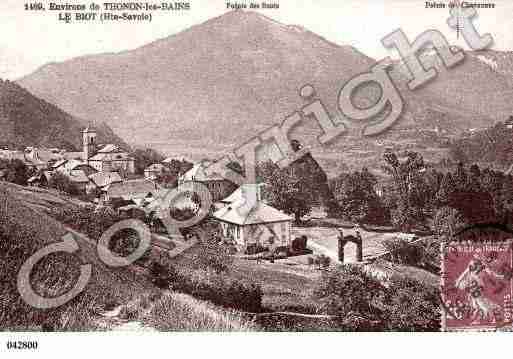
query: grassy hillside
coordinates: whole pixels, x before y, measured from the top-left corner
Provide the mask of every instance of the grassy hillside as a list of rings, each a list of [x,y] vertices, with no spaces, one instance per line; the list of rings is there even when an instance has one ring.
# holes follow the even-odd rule
[[[79,273],[79,264],[89,262],[92,266],[92,275],[89,283],[85,290],[71,301],[64,305],[55,309],[41,310],[30,307],[20,297],[16,287],[16,278],[21,265],[35,252],[51,243],[58,242],[66,232],[61,224],[46,215],[43,211],[32,208],[15,197],[16,188],[0,184],[0,275],[2,279],[0,283],[0,321],[2,330],[86,330],[95,328],[96,318],[101,311],[125,301],[150,288],[149,282],[127,270],[120,269],[116,270],[109,269],[97,259],[95,248],[80,238],[76,238],[80,250],[71,255],[60,252],[47,256],[36,265],[33,272],[32,282],[34,290],[44,296],[56,296],[66,292],[73,286]]]
[[[57,330],[61,331],[104,330],[123,330],[120,322],[139,330],[138,320],[142,320],[152,328],[159,330],[235,330],[257,330],[257,326],[236,311],[224,309],[207,302],[183,294],[169,293],[154,286],[150,273],[140,267],[134,271],[129,268],[109,268],[98,259],[94,241],[78,233],[73,236],[81,249],[73,254],[56,253],[46,257],[33,269],[32,282],[34,290],[44,296],[58,296],[68,291],[74,284],[79,274],[79,264],[92,264],[92,276],[85,290],[69,303],[55,309],[43,310],[32,308],[21,299],[16,286],[16,278],[22,264],[35,252],[51,243],[59,242],[67,232],[63,225],[47,215],[52,208],[77,207],[85,204],[75,199],[66,197],[51,190],[24,187],[0,181],[0,330]],[[119,312],[115,317],[107,316],[112,312]]]

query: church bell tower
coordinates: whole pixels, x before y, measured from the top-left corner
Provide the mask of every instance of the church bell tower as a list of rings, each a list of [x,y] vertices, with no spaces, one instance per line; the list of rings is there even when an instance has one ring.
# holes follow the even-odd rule
[[[83,159],[86,163],[87,162],[89,158],[95,154],[96,148],[96,132],[93,128],[88,127],[82,131],[83,143]]]

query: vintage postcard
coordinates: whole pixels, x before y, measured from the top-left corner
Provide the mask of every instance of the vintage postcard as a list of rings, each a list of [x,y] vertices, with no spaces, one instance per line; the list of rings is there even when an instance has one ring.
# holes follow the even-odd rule
[[[7,353],[39,351],[38,333],[146,333],[156,338],[164,332],[475,332],[512,330],[513,202],[513,39],[510,31],[513,2],[506,0],[441,1],[367,0],[329,1],[183,0],[179,1],[1,0],[0,17],[0,331],[10,335],[0,344]],[[25,332],[35,335],[18,339]]]

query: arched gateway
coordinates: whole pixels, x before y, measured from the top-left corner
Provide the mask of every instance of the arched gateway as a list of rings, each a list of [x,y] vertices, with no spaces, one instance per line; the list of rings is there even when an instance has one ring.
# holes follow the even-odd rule
[[[349,242],[355,243],[357,247],[356,260],[360,263],[363,259],[363,247],[361,234],[357,229],[356,236],[350,235],[344,237],[342,229],[338,229],[339,233],[338,240],[338,258],[341,263],[344,263],[344,249],[345,245]]]

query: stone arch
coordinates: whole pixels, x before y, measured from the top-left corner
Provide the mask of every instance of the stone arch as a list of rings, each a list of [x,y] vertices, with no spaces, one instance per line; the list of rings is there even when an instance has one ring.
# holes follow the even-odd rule
[[[358,233],[357,236],[350,235],[346,236],[342,235],[338,237],[338,257],[340,262],[344,264],[344,251],[346,244],[350,242],[356,244],[356,258],[357,262],[361,262],[363,259],[363,246],[361,237]]]

